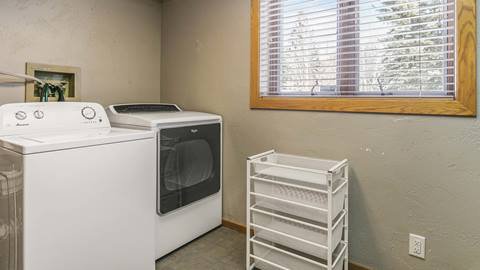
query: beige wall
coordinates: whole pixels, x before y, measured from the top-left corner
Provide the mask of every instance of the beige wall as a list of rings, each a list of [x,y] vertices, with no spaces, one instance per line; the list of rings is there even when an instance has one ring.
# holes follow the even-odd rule
[[[178,103],[186,109],[206,111],[223,115],[225,123],[224,152],[224,218],[241,223],[245,221],[245,160],[247,156],[273,148],[283,152],[335,159],[349,158],[351,162],[351,244],[351,258],[355,261],[383,270],[401,270],[412,269],[447,270],[480,269],[480,122],[473,118],[438,117],[256,110],[249,110],[249,0],[172,0],[163,2],[162,11],[162,101]],[[427,236],[427,253],[425,261],[407,256],[407,241],[409,232]]]
[[[66,0],[0,0],[0,70],[21,73],[25,73],[25,62],[32,62],[77,66],[81,68],[82,97],[83,101],[96,101],[105,105],[118,102],[141,101],[159,102],[160,90],[160,71],[161,5],[159,0]],[[0,77],[0,104],[11,102],[24,102],[24,85],[8,83],[11,79]]]

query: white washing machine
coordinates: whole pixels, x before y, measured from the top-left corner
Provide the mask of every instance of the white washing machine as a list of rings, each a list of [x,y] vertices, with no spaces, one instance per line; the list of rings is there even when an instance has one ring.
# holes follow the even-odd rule
[[[0,106],[0,270],[130,270],[134,269],[155,270],[154,245],[154,219],[151,214],[154,209],[155,197],[151,190],[156,187],[149,179],[155,177],[156,162],[151,159],[155,152],[156,140],[153,132],[147,131],[111,128],[105,110],[97,103],[21,103]]]
[[[217,115],[198,112],[182,111],[178,106],[171,104],[120,104],[107,107],[107,113],[112,125],[125,128],[130,128],[154,130],[157,136],[156,154],[151,157],[157,161],[156,180],[151,180],[157,183],[156,195],[157,199],[156,232],[156,259],[165,255],[211,230],[221,225],[222,209],[222,117]]]

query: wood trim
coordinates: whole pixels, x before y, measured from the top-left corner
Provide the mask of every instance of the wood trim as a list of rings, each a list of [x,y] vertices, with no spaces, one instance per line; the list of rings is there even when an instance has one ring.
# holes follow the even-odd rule
[[[471,115],[476,115],[476,63],[477,59],[476,46],[476,0],[456,0],[457,14],[457,27],[456,31],[457,41],[456,47],[457,53],[457,101],[472,113]]]
[[[325,98],[319,97],[311,98],[271,97],[273,96],[260,97],[259,89],[259,0],[251,0],[251,68],[250,91],[250,108],[255,109],[307,110],[320,111],[357,112],[380,113],[407,114],[432,115],[476,116],[476,0],[455,0],[457,5],[457,26],[456,30],[457,40],[457,81],[457,93],[455,99],[431,98],[365,98],[361,97],[353,98]]]
[[[256,104],[257,104],[260,97],[259,81],[260,71],[259,65],[260,63],[259,54],[260,42],[259,38],[260,34],[259,24],[260,22],[259,18],[260,8],[260,0],[251,0],[251,12],[250,10],[251,18],[251,27],[250,31],[251,35],[251,63],[250,70],[251,74],[250,79],[250,107],[254,109]]]
[[[222,224],[223,226],[239,232],[245,234],[246,230],[246,226],[235,222],[223,219],[222,220]],[[374,270],[366,267],[356,263],[350,261],[349,264],[349,269],[352,270]]]
[[[373,268],[371,268],[364,266],[363,265],[351,262],[349,262],[349,270],[373,270]]]
[[[246,233],[246,226],[228,220],[222,219],[222,224],[223,226],[231,229],[244,234]]]

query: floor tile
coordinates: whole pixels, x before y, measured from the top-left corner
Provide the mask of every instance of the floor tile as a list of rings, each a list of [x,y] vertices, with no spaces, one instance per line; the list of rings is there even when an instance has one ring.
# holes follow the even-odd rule
[[[168,255],[157,261],[156,266],[156,270],[245,270],[245,238],[243,234],[225,227],[220,227],[197,239],[178,250]]]

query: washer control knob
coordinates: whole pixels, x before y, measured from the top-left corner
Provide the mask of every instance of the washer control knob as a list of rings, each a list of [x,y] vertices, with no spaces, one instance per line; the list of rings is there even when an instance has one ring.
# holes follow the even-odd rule
[[[15,114],[15,118],[18,120],[25,120],[27,118],[27,114],[23,111],[17,111]]]
[[[89,120],[93,119],[96,115],[96,111],[91,107],[84,107],[83,109],[82,107],[81,113],[83,117]]]
[[[33,113],[35,118],[38,119],[43,119],[44,117],[44,112],[39,110],[35,110],[37,111],[33,111],[35,112]]]

